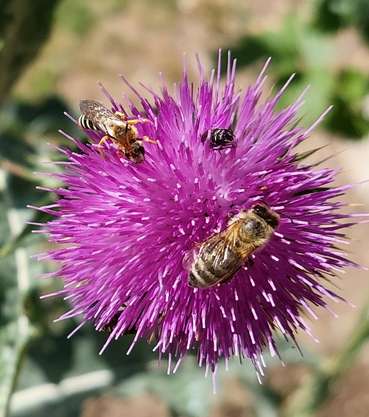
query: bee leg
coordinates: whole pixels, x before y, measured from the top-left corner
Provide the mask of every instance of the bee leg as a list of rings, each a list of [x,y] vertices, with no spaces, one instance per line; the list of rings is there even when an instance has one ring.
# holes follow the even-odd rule
[[[148,142],[153,144],[157,144],[158,143],[157,140],[152,139],[147,136],[144,136],[140,139],[142,139],[142,141]]]
[[[102,145],[107,142],[110,138],[110,136],[106,135],[99,141],[98,145],[99,151],[101,156],[103,157],[104,155],[103,151],[103,147]]]
[[[249,268],[252,268],[255,263],[255,260],[251,257],[249,257],[245,263],[245,266]]]
[[[196,331],[195,336],[195,340],[197,343],[198,341],[199,343],[200,337],[199,331]]]
[[[126,154],[121,150],[118,149],[116,152],[116,154],[119,160],[120,159],[128,159]]]
[[[118,146],[117,153],[118,158],[121,159],[119,158],[124,158],[126,159],[127,157],[125,152],[125,148],[122,146]]]
[[[156,331],[154,330],[150,335],[148,339],[148,343],[151,344],[157,339]]]
[[[128,120],[127,123],[131,125],[135,125],[141,123],[152,123],[151,120],[143,118],[141,119],[136,119]]]

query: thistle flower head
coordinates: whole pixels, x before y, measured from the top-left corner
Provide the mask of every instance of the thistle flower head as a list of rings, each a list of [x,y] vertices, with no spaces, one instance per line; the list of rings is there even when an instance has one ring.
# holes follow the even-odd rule
[[[128,332],[135,332],[132,346],[140,339],[153,339],[158,353],[169,356],[174,369],[187,352],[196,352],[199,363],[214,371],[219,360],[234,357],[249,358],[261,374],[263,365],[261,354],[264,347],[276,354],[275,330],[294,340],[297,329],[311,332],[303,317],[305,310],[312,313],[311,306],[326,306],[325,298],[340,298],[325,286],[328,277],[352,264],[336,246],[343,238],[342,229],[351,225],[340,211],[343,204],[339,199],[349,187],[332,186],[336,174],[335,170],[310,166],[296,146],[307,139],[313,127],[305,129],[297,125],[297,113],[302,103],[302,96],[287,108],[277,111],[276,106],[286,86],[273,96],[261,100],[262,88],[266,77],[263,70],[253,85],[243,92],[235,89],[236,65],[228,58],[227,75],[223,86],[219,67],[208,76],[199,62],[200,80],[197,87],[190,81],[185,70],[181,82],[172,89],[163,84],[160,94],[149,90],[146,98],[132,88],[141,104],[124,106],[116,101],[104,90],[111,103],[112,110],[126,113],[129,118],[145,118],[151,122],[137,125],[140,135],[156,139],[157,144],[145,144],[145,162],[134,163],[117,154],[115,143],[105,143],[103,157],[95,144],[104,135],[91,131],[89,144],[74,140],[80,151],[63,150],[70,161],[61,177],[65,185],[55,190],[58,196],[57,209],[41,208],[56,217],[45,226],[50,240],[55,246],[47,255],[59,264],[58,276],[63,280],[64,289],[59,292],[71,302],[71,309],[61,317],[82,316],[82,324],[89,322],[98,330],[110,328],[105,346]],[[227,282],[204,289],[192,288],[188,282],[189,272],[185,265],[186,255],[211,236],[225,230],[231,217],[249,209],[259,202],[266,205],[279,216],[279,223],[267,244],[255,252]],[[216,150],[208,138],[212,129],[229,129],[234,138],[232,146]]]

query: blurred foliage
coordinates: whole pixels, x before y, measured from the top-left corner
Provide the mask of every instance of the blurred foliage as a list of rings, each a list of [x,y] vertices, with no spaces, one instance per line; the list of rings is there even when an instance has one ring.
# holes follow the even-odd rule
[[[52,23],[52,19],[55,7],[59,0],[34,0],[31,2],[27,0],[2,0],[0,6],[0,104],[5,100],[12,87],[27,66],[36,56],[43,44],[48,38]]]
[[[366,41],[369,42],[369,2],[366,0],[318,0],[317,7],[313,22],[316,27],[320,30],[328,32],[334,32],[340,29],[348,26],[352,26],[356,27]]]
[[[257,35],[248,35],[242,38],[234,45],[229,46],[240,67],[252,65],[269,56],[272,57],[271,71],[278,87],[282,87],[292,73],[296,73],[295,78],[283,96],[279,105],[283,107],[297,97],[307,85],[311,88],[305,98],[303,123],[309,124],[319,117],[323,109],[333,104],[333,109],[330,114],[323,122],[322,126],[333,133],[352,139],[360,139],[369,133],[369,114],[366,108],[369,97],[369,76],[355,69],[347,68],[338,71],[332,70],[332,63],[335,51],[332,37],[326,34],[321,26],[302,19],[295,15],[290,15],[286,19],[279,31],[262,33]]]
[[[288,400],[286,409],[284,413],[284,417],[306,417],[315,416],[319,409],[327,400],[331,394],[338,379],[342,377],[344,374],[355,361],[362,348],[366,345],[369,339],[369,300],[362,308],[358,318],[358,325],[354,327],[350,336],[340,351],[331,358],[322,358],[320,366],[309,376],[303,385],[296,390]]]
[[[58,11],[57,17],[60,25],[64,26],[68,30],[78,35],[82,35],[87,34],[88,30],[92,28],[96,18],[93,13],[91,9],[86,1],[72,0],[66,0],[61,3],[61,5]]]
[[[181,367],[177,374],[168,377],[162,369],[155,368],[149,373],[140,373],[131,378],[126,380],[116,388],[116,393],[127,395],[136,395],[147,392],[152,393],[160,397],[170,408],[176,415],[180,415],[192,417],[199,417],[208,415],[213,394],[211,378],[204,379],[204,369],[199,369],[194,361],[188,359]]]
[[[69,340],[68,335],[78,324],[78,319],[53,323],[69,306],[60,298],[40,299],[40,295],[58,290],[61,284],[39,279],[40,275],[54,268],[44,263],[29,262],[29,255],[45,250],[46,244],[40,235],[30,233],[35,227],[25,222],[45,223],[50,215],[26,209],[27,204],[40,206],[52,203],[55,195],[35,189],[35,185],[54,186],[56,180],[34,174],[37,170],[56,171],[59,166],[42,165],[42,161],[60,159],[53,147],[66,144],[66,140],[55,133],[61,128],[72,134],[80,133],[64,115],[63,111],[70,111],[64,98],[51,94],[63,69],[57,60],[34,74],[30,88],[37,92],[38,100],[10,96],[11,89],[37,55],[50,33],[54,15],[63,38],[66,31],[75,40],[88,35],[102,17],[110,16],[125,7],[128,1],[112,0],[105,1],[63,0],[56,10],[57,0],[1,0],[0,5],[0,298],[0,417],[7,416],[12,390],[17,386],[17,394],[36,393],[28,404],[13,404],[14,416],[77,417],[81,411],[81,402],[90,395],[108,390],[116,395],[133,396],[149,391],[165,401],[173,415],[200,417],[208,415],[213,399],[211,378],[204,378],[202,369],[198,369],[192,356],[183,363],[176,374],[169,376],[165,375],[166,360],[156,369],[156,355],[146,343],[139,343],[128,357],[125,353],[132,341],[132,336],[123,337],[120,343],[113,343],[101,357],[97,353],[106,341],[107,333],[96,333],[91,326],[85,326]],[[308,20],[289,15],[277,30],[245,34],[230,47],[241,68],[253,65],[271,56],[274,62],[270,69],[277,87],[281,87],[293,72],[297,75],[282,99],[280,105],[288,104],[310,83],[311,89],[306,97],[306,120],[309,124],[331,103],[335,108],[326,119],[324,126],[329,131],[347,138],[358,139],[365,137],[369,131],[369,76],[350,65],[338,69],[331,66],[335,51],[333,33],[352,25],[368,42],[369,0],[317,0]],[[305,351],[304,357],[283,340],[278,343],[284,362],[304,364],[309,374],[308,382],[297,390],[289,401],[286,416],[312,416],[330,394],[332,387],[368,339],[368,315],[366,309],[347,344],[332,364]],[[236,378],[253,396],[253,415],[263,417],[279,416],[284,399],[266,382],[259,384],[250,365],[238,365],[232,362],[229,373],[220,368],[218,393],[222,393],[228,377]],[[50,388],[50,383],[58,394],[47,399],[36,395],[38,387]],[[105,370],[107,379],[94,384],[92,375]],[[175,13],[179,10],[176,2],[165,0],[165,5]],[[279,366],[279,360],[266,357],[267,367]],[[87,383],[80,388],[73,378],[86,377]],[[55,47],[52,53],[61,55]]]
[[[28,349],[28,356],[32,358],[34,343],[38,343],[38,350],[51,381],[52,377],[48,353],[53,345],[55,353],[61,340],[65,341],[66,336],[63,332],[57,340],[46,332],[53,318],[51,309],[47,312],[39,299],[42,283],[36,280],[45,268],[41,264],[29,261],[30,252],[34,252],[43,242],[38,235],[29,234],[34,227],[25,223],[30,220],[40,222],[47,221],[49,216],[39,212],[34,213],[26,208],[27,204],[41,205],[51,203],[53,196],[35,188],[41,181],[34,172],[40,165],[39,158],[53,155],[52,149],[39,139],[44,135],[48,135],[51,141],[58,128],[64,126],[66,122],[63,112],[67,107],[63,101],[56,97],[47,97],[38,103],[29,103],[10,100],[4,105],[0,115],[0,291],[0,417],[5,416],[9,405],[10,395],[15,385],[26,345]],[[53,362],[64,372],[68,367],[66,362],[53,358]],[[40,349],[38,337],[46,337]],[[70,346],[66,345],[64,351],[68,352]]]
[[[42,136],[47,135],[57,136],[57,129],[67,129],[72,130],[72,133],[76,133],[77,129],[73,126],[63,113],[68,110],[68,106],[64,100],[57,96],[46,96],[37,101],[29,102],[22,100],[9,100],[3,107],[0,116],[0,133],[4,136],[9,135],[18,136],[18,140],[24,142],[25,136],[32,145],[23,145],[28,147],[33,146],[33,154],[35,154],[35,149],[43,139]],[[25,155],[29,154],[28,151]],[[18,147],[12,147],[15,149]]]
[[[367,108],[369,99],[369,76],[351,68],[347,68],[339,72],[335,81],[335,87],[333,92],[331,101],[334,106],[334,111],[327,117],[326,126],[331,132],[341,134],[353,138],[363,138],[369,131],[369,113]]]
[[[5,416],[9,406],[9,400],[19,371],[20,361],[31,335],[31,329],[28,318],[24,310],[24,301],[30,287],[30,273],[31,267],[28,263],[27,249],[22,248],[14,252],[11,256],[0,260],[0,292],[1,296],[0,311],[0,389],[0,415]],[[2,239],[16,235],[22,227],[27,216],[24,212],[24,199],[29,199],[28,186],[23,180],[18,181],[13,176],[0,171],[0,226]]]
[[[126,6],[127,0],[106,0],[103,2],[80,0],[63,0],[58,8],[56,16],[59,26],[68,31],[73,33],[79,37],[84,36],[92,29],[94,29],[96,22],[103,17],[109,16],[119,11]]]

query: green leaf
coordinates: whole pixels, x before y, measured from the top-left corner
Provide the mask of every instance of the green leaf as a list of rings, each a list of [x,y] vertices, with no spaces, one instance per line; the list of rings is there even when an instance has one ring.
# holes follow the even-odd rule
[[[304,97],[304,104],[300,110],[300,114],[302,117],[301,123],[306,126],[308,126],[314,122],[332,103],[332,97],[335,84],[334,77],[326,70],[314,70],[298,73],[281,98],[278,104],[278,108],[281,109],[293,103],[305,88],[309,86],[309,88]],[[285,83],[290,74],[282,77],[277,81],[277,86],[280,87]]]
[[[312,25],[317,29],[326,32],[334,32],[340,29],[346,25],[346,23],[342,16],[334,10],[333,3],[337,0],[317,0],[316,3],[316,7],[313,16]]]
[[[51,135],[55,135],[58,129],[68,130],[72,135],[80,132],[64,114],[65,111],[71,112],[67,103],[61,97],[54,95],[49,95],[44,97],[36,102],[31,102],[18,99],[9,100],[6,105],[4,105],[0,114],[0,132],[5,136],[10,136],[16,139],[20,145],[12,146],[13,151],[20,146],[20,151],[22,155],[27,151],[27,156],[30,151],[34,154],[40,147],[44,139],[39,137],[46,134]],[[9,148],[12,143],[4,149],[8,152],[12,150]],[[34,139],[31,145],[30,138]],[[2,146],[0,151],[3,153]]]
[[[312,72],[327,71],[334,57],[334,46],[332,43],[332,39],[318,31],[314,30],[308,26],[303,26],[303,30],[298,33],[299,39],[299,49],[303,62],[304,67],[307,73]]]
[[[19,247],[24,244],[25,239],[27,239],[35,228],[36,227],[30,224],[25,224],[19,234],[18,234],[7,241],[4,245],[0,246],[0,258],[8,256],[14,252]],[[37,211],[32,218],[32,222],[43,223],[49,220],[51,216],[45,213]],[[51,200],[48,201],[51,203]]]
[[[322,30],[329,31],[334,31],[349,25],[354,26],[362,35],[367,42],[369,41],[369,2],[366,0],[320,0],[317,4],[317,6],[313,22],[316,27]]]
[[[6,324],[1,326],[0,337],[0,346],[1,350],[0,361],[0,378],[1,382],[0,387],[0,416],[3,417],[7,416],[10,398],[14,388],[19,369],[22,356],[31,334],[29,329],[29,325],[26,317],[20,314],[19,313],[18,319],[14,318]]]
[[[13,256],[0,260],[0,292],[1,296],[0,313],[0,417],[5,417],[8,412],[10,398],[15,385],[24,350],[32,334],[32,330],[27,316],[24,310],[24,301],[30,287],[30,275],[27,251],[23,248],[19,248]],[[24,217],[16,207],[12,192],[8,187],[8,176],[0,170],[0,228],[3,236],[15,236],[22,227]]]
[[[369,92],[369,77],[365,74],[353,69],[348,68],[340,72],[336,78],[334,88],[334,93],[332,98],[332,102],[334,106],[333,111],[329,116],[326,123],[328,129],[333,132],[349,138],[360,139],[369,133],[369,117],[365,109],[365,105]]]
[[[299,56],[299,46],[298,44],[300,28],[299,22],[293,17],[289,17],[283,23],[280,30],[275,32],[265,32],[259,35],[249,35],[240,39],[237,44],[230,47],[232,54],[237,60],[238,67],[252,64],[261,59],[265,60],[269,57],[272,57],[273,71],[277,73],[291,73],[295,71],[297,67],[297,63]]]

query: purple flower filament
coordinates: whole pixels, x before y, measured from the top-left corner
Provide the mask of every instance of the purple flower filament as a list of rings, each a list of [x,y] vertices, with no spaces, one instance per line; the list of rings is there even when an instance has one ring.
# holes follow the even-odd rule
[[[262,375],[264,362],[260,353],[267,346],[273,355],[278,351],[273,336],[276,329],[292,341],[298,329],[311,331],[301,316],[302,311],[312,312],[311,306],[326,306],[325,297],[341,299],[324,285],[327,277],[348,266],[354,266],[335,245],[344,239],[343,228],[353,225],[340,210],[344,205],[339,199],[350,186],[332,186],[336,174],[334,170],[311,166],[295,148],[307,138],[313,127],[306,129],[296,126],[297,113],[303,103],[303,95],[287,108],[277,111],[276,106],[288,83],[274,96],[261,100],[262,88],[266,78],[265,66],[255,83],[242,93],[235,90],[236,63],[228,57],[227,76],[222,87],[219,56],[218,68],[207,77],[199,62],[200,81],[197,87],[188,80],[187,70],[172,94],[164,84],[159,95],[149,89],[150,98],[145,98],[126,82],[140,100],[142,110],[130,103],[125,108],[106,93],[113,110],[123,111],[131,118],[143,117],[152,121],[138,126],[139,132],[157,140],[158,144],[145,144],[146,154],[144,163],[136,164],[118,156],[113,142],[105,145],[103,158],[95,146],[102,135],[89,131],[91,143],[86,145],[75,139],[79,153],[63,150],[70,162],[60,178],[66,186],[55,190],[58,196],[56,209],[40,207],[56,217],[45,226],[50,239],[56,246],[46,256],[60,264],[55,274],[62,278],[65,287],[58,294],[68,298],[72,308],[60,318],[83,316],[82,324],[90,321],[98,331],[114,323],[103,350],[115,339],[134,329],[136,333],[132,346],[140,339],[147,339],[155,333],[155,350],[168,357],[173,371],[187,352],[196,352],[199,364],[214,372],[219,360],[234,357],[249,358]],[[253,206],[257,202],[264,202],[280,216],[280,224],[267,245],[253,254],[251,263],[246,263],[229,282],[207,289],[193,289],[188,284],[188,271],[183,265],[183,259],[194,247],[225,228],[230,217]],[[202,138],[210,129],[229,129],[232,125],[236,146],[216,151]]]

